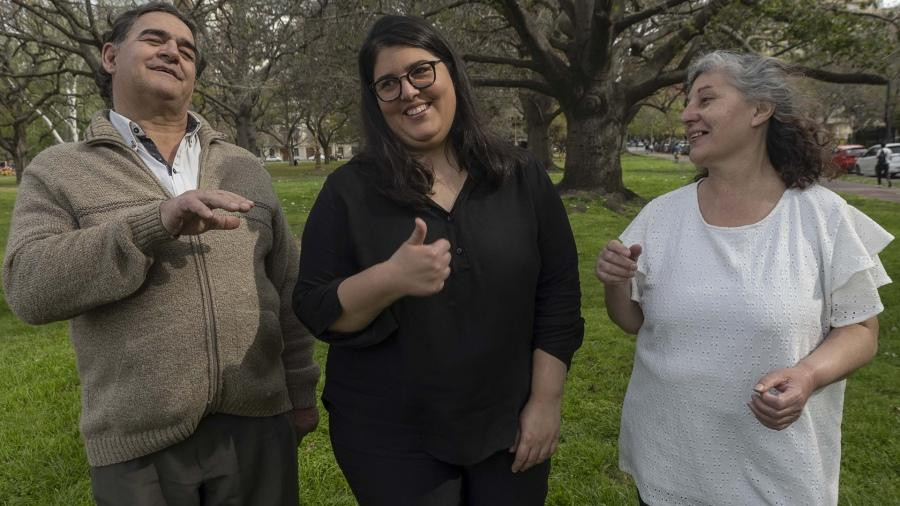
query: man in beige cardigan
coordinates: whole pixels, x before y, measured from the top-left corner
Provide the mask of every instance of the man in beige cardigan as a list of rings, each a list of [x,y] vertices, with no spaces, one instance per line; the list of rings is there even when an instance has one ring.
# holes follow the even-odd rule
[[[83,142],[54,146],[39,154],[25,170],[17,198],[3,269],[4,288],[10,308],[25,321],[36,324],[68,318],[82,389],[81,424],[95,497],[99,504],[298,504],[297,443],[318,424],[314,389],[320,373],[312,358],[313,340],[292,313],[291,300],[299,253],[267,174],[253,155],[227,142],[200,117],[188,111],[196,76],[203,66],[191,22],[168,4],[151,2],[117,17],[102,52],[102,63],[110,81],[114,108],[95,115]]]

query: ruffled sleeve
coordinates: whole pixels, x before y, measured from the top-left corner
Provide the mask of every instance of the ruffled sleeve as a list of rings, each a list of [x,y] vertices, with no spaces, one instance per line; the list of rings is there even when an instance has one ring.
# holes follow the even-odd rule
[[[645,245],[654,202],[652,202],[646,206],[641,211],[621,234],[619,240],[626,246],[630,246],[634,244],[638,244],[644,247]],[[637,258],[637,271],[631,281],[631,299],[635,302],[640,303],[642,296],[642,288],[646,279],[648,268],[646,247],[643,254]]]
[[[830,286],[826,286],[826,294],[830,295],[830,323],[832,327],[841,327],[861,322],[878,314],[884,309],[877,288],[891,282],[878,256],[881,251],[895,238],[870,218],[849,204],[843,211],[834,236],[831,260],[825,263],[830,272],[826,279]]]

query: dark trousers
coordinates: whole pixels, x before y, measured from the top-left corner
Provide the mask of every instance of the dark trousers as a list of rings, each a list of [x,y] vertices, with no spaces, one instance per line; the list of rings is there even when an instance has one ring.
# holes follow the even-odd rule
[[[337,461],[360,506],[540,506],[544,504],[548,490],[549,460],[518,474],[510,471],[515,456],[504,449],[482,461],[468,466],[453,465],[438,460],[424,452],[404,448],[392,453],[381,451],[373,452],[356,444],[345,442],[356,440],[355,435],[343,433],[356,424],[333,423],[332,415],[330,426],[332,446]]]
[[[881,183],[881,179],[884,178],[886,179],[888,187],[892,186],[890,175],[889,166],[886,165],[884,166],[877,165],[876,168],[877,183],[880,187]]]
[[[155,453],[126,462],[91,468],[92,491],[98,505],[157,506],[242,505],[299,505],[297,455],[297,440],[293,424],[287,414],[261,418],[220,415],[206,416],[188,439]]]

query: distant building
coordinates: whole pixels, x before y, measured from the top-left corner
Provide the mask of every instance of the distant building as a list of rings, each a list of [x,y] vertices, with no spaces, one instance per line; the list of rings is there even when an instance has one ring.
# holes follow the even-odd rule
[[[317,155],[323,159],[325,154],[309,130],[300,128],[299,133],[295,134],[292,154],[290,147],[283,145],[280,141],[269,135],[264,134],[259,144],[262,158],[266,161],[311,161],[315,160]],[[335,160],[348,159],[354,155],[352,144],[340,143],[333,143],[330,147],[330,158]]]

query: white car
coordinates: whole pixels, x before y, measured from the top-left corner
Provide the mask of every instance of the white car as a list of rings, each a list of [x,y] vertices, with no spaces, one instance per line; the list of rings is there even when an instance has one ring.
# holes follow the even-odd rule
[[[856,161],[855,172],[858,174],[868,176],[876,176],[876,171],[877,155],[881,148],[881,145],[870,146],[866,152],[858,157]],[[889,157],[889,177],[894,178],[900,176],[900,143],[889,143],[884,146],[892,153]]]

